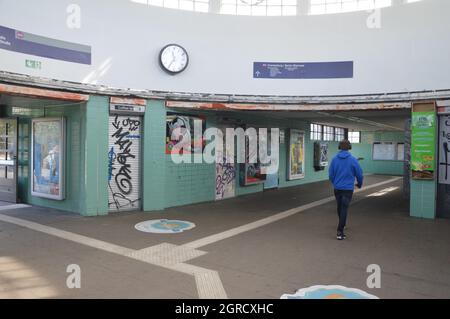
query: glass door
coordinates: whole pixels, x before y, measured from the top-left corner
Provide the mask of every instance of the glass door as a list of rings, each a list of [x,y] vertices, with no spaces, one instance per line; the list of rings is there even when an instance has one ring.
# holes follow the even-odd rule
[[[17,119],[4,119],[0,119],[0,201],[3,201],[17,203]]]

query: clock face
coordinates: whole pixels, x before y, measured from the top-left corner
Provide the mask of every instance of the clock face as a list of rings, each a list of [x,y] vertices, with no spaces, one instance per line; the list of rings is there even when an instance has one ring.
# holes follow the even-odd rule
[[[188,66],[189,58],[187,52],[184,48],[178,45],[174,44],[169,44],[162,49],[160,53],[160,63],[164,70],[170,74],[176,74],[182,72]]]

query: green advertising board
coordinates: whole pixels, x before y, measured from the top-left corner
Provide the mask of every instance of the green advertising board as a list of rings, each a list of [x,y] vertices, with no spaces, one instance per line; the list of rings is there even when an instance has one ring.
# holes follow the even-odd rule
[[[434,111],[428,111],[424,112],[412,112],[412,134],[411,157],[411,168],[413,172],[413,178],[420,179],[434,179],[434,175],[436,158],[436,116]]]

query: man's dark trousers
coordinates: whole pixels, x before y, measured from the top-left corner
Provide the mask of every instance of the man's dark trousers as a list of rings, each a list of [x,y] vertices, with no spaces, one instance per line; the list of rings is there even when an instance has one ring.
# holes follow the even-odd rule
[[[337,211],[339,219],[338,229],[337,230],[338,234],[343,234],[344,232],[344,228],[346,225],[347,216],[349,207],[352,199],[353,194],[353,190],[336,190],[336,188],[334,192],[337,203]]]

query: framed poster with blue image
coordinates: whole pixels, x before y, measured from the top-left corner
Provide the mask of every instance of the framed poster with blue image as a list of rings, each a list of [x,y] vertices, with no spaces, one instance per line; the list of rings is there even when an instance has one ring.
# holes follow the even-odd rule
[[[38,118],[32,120],[31,159],[32,157],[31,166],[31,192],[32,196],[40,197],[57,200],[64,200],[64,164],[65,142],[65,122],[64,118]]]

